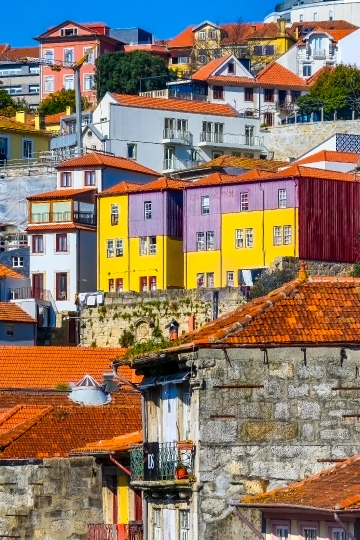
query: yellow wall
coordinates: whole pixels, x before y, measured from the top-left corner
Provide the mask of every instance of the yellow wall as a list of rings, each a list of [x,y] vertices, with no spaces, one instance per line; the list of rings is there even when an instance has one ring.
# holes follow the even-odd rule
[[[118,523],[123,524],[128,524],[129,520],[129,490],[127,478],[125,475],[120,475],[118,478]]]
[[[190,289],[197,288],[197,274],[202,272],[207,273],[214,272],[214,287],[221,287],[220,278],[220,270],[221,260],[220,251],[203,251],[201,252],[188,252],[185,258],[185,262],[187,269],[185,269],[186,283],[185,288]]]
[[[23,159],[23,140],[26,139],[33,140],[33,150],[35,155],[40,152],[49,150],[50,146],[50,138],[40,133],[33,132],[25,133],[27,132],[21,133],[9,131],[0,128],[0,137],[4,136],[9,138],[9,142],[10,150],[8,159],[11,160],[17,159],[15,160]]]
[[[183,244],[182,240],[173,238],[165,237],[166,259],[166,282],[167,286],[182,287],[184,286],[184,261]]]
[[[46,131],[52,132],[56,133],[56,134],[60,132],[60,123],[56,125],[49,125],[45,127]]]

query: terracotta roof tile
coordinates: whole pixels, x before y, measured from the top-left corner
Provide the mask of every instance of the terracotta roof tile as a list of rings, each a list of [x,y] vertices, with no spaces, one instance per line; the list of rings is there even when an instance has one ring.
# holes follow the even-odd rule
[[[37,346],[27,347],[9,346],[0,348],[0,388],[9,389],[44,389],[53,390],[61,383],[68,384],[72,382],[77,382],[87,373],[100,382],[105,372],[109,372],[112,361],[123,357],[125,349],[117,348],[101,348]],[[129,380],[132,376],[132,370],[127,366],[121,366],[118,373]]]
[[[159,176],[160,174],[132,160],[126,158],[115,156],[111,156],[94,152],[93,152],[77,157],[64,161],[57,166],[58,169],[74,169],[88,167],[108,167],[137,172],[154,176]]]
[[[330,66],[327,66],[325,65],[316,72],[310,77],[306,80],[307,86],[311,86],[316,83],[317,80],[325,73],[327,73],[333,70],[334,68]]]
[[[25,229],[29,232],[41,231],[64,230],[73,230],[96,231],[96,226],[91,226],[83,225],[75,223],[47,223],[49,224],[44,223],[39,225],[30,225]]]
[[[306,87],[307,85],[306,81],[286,68],[282,66],[276,62],[272,62],[261,71],[258,75],[256,79],[257,83],[263,85],[282,86],[286,86],[299,88]]]
[[[262,30],[266,24],[262,23],[227,23],[219,25],[224,32],[221,41],[221,45],[238,44],[245,44],[248,38],[254,33]],[[195,44],[195,36],[193,30],[196,25],[190,25],[174,38],[167,41],[167,45],[168,49],[177,48],[192,48]]]
[[[113,453],[121,451],[125,451],[129,449],[132,445],[141,443],[143,440],[143,434],[141,430],[135,432],[124,435],[107,440],[101,440],[97,442],[88,443],[85,447],[72,450],[71,454],[93,454],[106,452]]]
[[[50,132],[38,130],[33,127],[27,123],[22,123],[7,117],[0,116],[0,129],[6,131],[24,133],[29,133],[41,135],[48,137],[52,137],[52,134]]]
[[[297,165],[295,164],[274,174],[272,178],[287,178],[297,176],[297,177],[318,178],[333,180],[349,181],[352,182],[354,181],[354,174],[345,173],[317,168],[305,166]]]
[[[180,190],[189,185],[190,181],[185,181],[177,180],[165,177],[162,177],[151,182],[144,184],[137,184],[125,182],[122,182],[102,192],[99,197],[118,195],[134,192],[155,191],[168,190],[166,189],[176,190]]]
[[[213,72],[215,70],[218,68],[228,60],[231,56],[232,55],[227,55],[213,60],[208,63],[191,76],[191,78],[197,80],[202,81],[206,81]]]
[[[49,389],[27,389],[21,388],[8,390],[0,388],[0,421],[13,408],[20,405],[32,406],[34,405],[43,407],[50,406],[64,406],[75,405],[70,399],[68,391]],[[133,391],[131,387],[120,384],[121,390],[111,393],[112,400],[111,403],[115,405],[136,405],[138,402],[138,395]],[[122,373],[123,376],[127,377],[127,374]]]
[[[30,47],[25,47],[15,48],[11,47],[8,51],[11,55],[14,55],[20,57],[25,57],[39,58],[40,56],[40,47],[38,46],[28,46]]]
[[[27,197],[28,200],[58,199],[67,198],[71,198],[75,195],[90,192],[96,192],[96,189],[88,187],[89,188],[73,189],[60,189],[48,192],[38,194]]]
[[[206,82],[215,84],[244,85],[254,87],[258,86],[256,78],[244,77],[233,76],[227,75],[219,75],[215,76],[209,76]],[[192,76],[196,79],[196,74]]]
[[[251,158],[242,158],[234,156],[223,155],[199,166],[198,169],[207,168],[213,168],[217,167],[228,168],[235,168],[254,169],[267,170],[277,172],[279,168],[289,166],[289,163],[285,161],[280,161],[259,159]]]
[[[302,481],[289,486],[258,495],[241,497],[241,502],[247,505],[255,506],[259,504],[264,505],[285,505],[304,506],[336,510],[360,509],[360,489],[359,485],[360,469],[360,455],[358,454],[345,461],[334,466],[324,470],[317,474],[309,477]]]
[[[26,323],[30,323],[34,324],[38,322],[29,315],[15,303],[5,302],[0,302],[0,321],[17,322]]]
[[[8,409],[7,413],[3,415],[0,419],[0,435],[8,431],[21,424],[27,420],[31,419],[41,413],[48,408],[48,405],[25,405],[21,404],[23,405],[18,405],[12,408]]]
[[[262,179],[269,179],[270,175],[275,174],[268,171],[263,171],[256,169],[252,169],[240,175],[231,175],[219,173],[217,172],[193,182],[189,182],[186,187],[190,189],[205,186],[214,185],[218,185],[235,184],[250,181]]]
[[[138,191],[141,184],[132,183],[123,181],[108,189],[101,192],[98,196],[99,198],[113,195],[117,195],[126,194],[130,192]]]
[[[279,33],[278,24],[275,22],[271,22],[269,23],[265,23],[262,27],[255,31],[249,36],[248,35],[248,39],[275,39],[279,37]],[[285,29],[286,34],[287,36],[292,38],[292,35],[290,34],[288,29]]]
[[[310,31],[318,26],[320,26],[326,30],[347,29],[352,29],[356,30],[358,27],[351,23],[347,21],[343,20],[334,20],[332,21],[329,20],[325,21],[316,21],[294,22],[289,30],[289,31],[295,38],[296,28],[299,28],[300,32],[304,29],[310,29]]]
[[[194,26],[189,26],[186,28],[179,34],[174,38],[169,40],[167,44],[168,49],[174,48],[193,47],[195,44],[195,39],[193,31]]]
[[[314,154],[299,159],[294,162],[298,165],[303,165],[309,163],[314,163],[322,161],[327,162],[346,163],[353,164],[357,164],[359,158],[359,154],[352,152],[344,152],[336,151],[322,150]]]
[[[216,104],[208,102],[202,102],[186,100],[172,99],[162,99],[132,95],[118,94],[113,93],[112,96],[120,104],[125,106],[141,108],[176,111],[201,114],[206,115],[218,115],[223,116],[238,117],[238,113],[229,104]]]
[[[45,125],[55,125],[60,124],[60,121],[63,116],[66,116],[66,111],[62,112],[45,116]]]
[[[24,275],[21,274],[6,266],[2,264],[0,264],[0,277],[8,277],[18,279],[24,279]]]

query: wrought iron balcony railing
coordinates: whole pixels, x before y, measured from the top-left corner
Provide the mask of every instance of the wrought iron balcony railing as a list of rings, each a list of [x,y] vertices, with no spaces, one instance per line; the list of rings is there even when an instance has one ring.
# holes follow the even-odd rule
[[[142,445],[135,445],[130,451],[130,459],[131,477],[132,481],[151,481],[174,480],[186,479],[194,473],[194,458],[195,448],[192,443],[172,442],[163,443],[153,442],[149,442]]]

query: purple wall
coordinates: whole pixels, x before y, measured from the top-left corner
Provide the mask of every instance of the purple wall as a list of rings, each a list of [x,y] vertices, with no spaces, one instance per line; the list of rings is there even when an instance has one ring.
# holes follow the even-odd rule
[[[137,238],[141,236],[161,236],[165,235],[180,238],[182,237],[182,223],[183,195],[182,191],[169,191],[159,192],[153,191],[142,193],[129,193],[129,236]],[[144,203],[149,201],[152,203],[152,218],[148,220],[144,220]]]
[[[203,186],[197,188],[193,187],[184,190],[184,251],[196,251],[196,232],[215,231],[215,249],[220,249],[221,245],[221,214],[235,213],[240,211],[240,194],[247,191],[249,195],[249,211],[258,211],[263,209],[263,195],[264,197],[264,206],[265,210],[278,209],[278,189],[286,189],[287,193],[287,207],[292,208],[298,205],[294,180],[277,180],[275,181],[245,183],[229,185],[209,187]],[[201,197],[210,196],[210,214],[206,216],[201,215]]]

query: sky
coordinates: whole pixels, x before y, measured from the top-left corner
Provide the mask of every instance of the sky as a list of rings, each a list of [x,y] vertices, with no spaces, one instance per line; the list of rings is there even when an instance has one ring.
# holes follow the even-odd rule
[[[10,2],[2,2],[1,11],[2,26],[0,32],[0,43],[9,43],[13,46],[23,46],[36,45],[32,38],[42,33],[48,28],[69,19],[79,23],[83,22],[103,22],[114,28],[121,28],[138,27],[153,33],[157,39],[164,39],[173,37],[186,27],[193,24],[198,24],[204,20],[209,20],[215,23],[221,23],[241,20],[246,21],[262,22],[266,12],[272,10],[277,0],[259,0],[253,4],[249,1],[227,0],[226,5],[214,0],[191,2],[187,4],[161,0],[154,1],[144,0],[139,0],[128,3],[123,0],[105,0],[103,4],[100,0],[92,0],[68,2],[61,1],[48,3],[43,0],[35,0],[35,3],[28,0],[18,0],[15,5]]]

